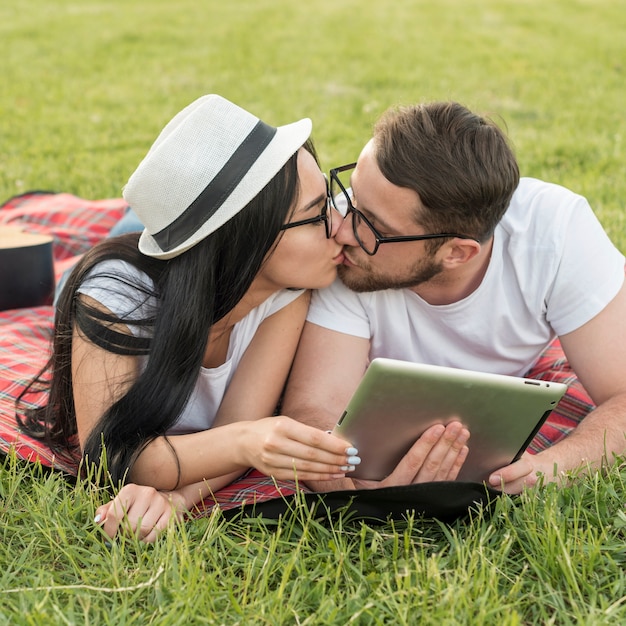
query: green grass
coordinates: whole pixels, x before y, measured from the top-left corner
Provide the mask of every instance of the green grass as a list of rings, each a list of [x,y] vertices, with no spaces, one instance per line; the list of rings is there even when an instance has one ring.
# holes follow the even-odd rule
[[[313,118],[315,139],[325,169],[355,159],[375,120],[390,104],[453,98],[506,124],[524,173],[562,184],[587,196],[612,239],[625,251],[626,7],[624,0],[403,0],[393,3],[365,0],[295,2],[288,0],[108,0],[6,0],[0,4],[0,54],[2,73],[0,104],[0,200],[30,189],[64,190],[89,198],[116,197],[162,126],[185,105],[203,93],[219,92],[277,125],[306,116]],[[503,498],[493,515],[447,526],[416,519],[372,528],[353,522],[316,520],[301,511],[277,524],[211,518],[170,529],[154,547],[127,540],[107,547],[91,522],[95,508],[106,496],[87,486],[74,487],[9,459],[0,466],[0,623],[31,624],[283,624],[622,624],[626,618],[626,516],[622,505],[626,468],[616,467],[604,476],[581,479],[568,489],[545,488],[514,500]]]
[[[22,466],[9,457],[2,466],[0,549],[0,622],[14,624],[149,624],[419,624],[622,624],[626,618],[626,517],[622,506],[626,468],[617,466],[605,475],[578,482],[568,489],[545,488],[541,493],[526,493],[518,499],[502,497],[490,516],[479,510],[470,519],[449,525],[417,519],[372,526],[341,518],[330,521],[323,511],[315,518],[301,505],[279,522],[247,518],[228,522],[220,515],[169,528],[154,545],[146,546],[129,537],[108,545],[92,522],[98,492],[87,485],[69,486],[60,477]]]
[[[308,115],[314,120],[314,133],[325,168],[356,158],[375,120],[390,104],[431,99],[454,99],[506,122],[524,173],[562,183],[587,196],[620,246],[625,248],[623,207],[624,192],[626,44],[626,5],[623,0],[515,0],[405,0],[393,3],[370,0],[290,2],[286,0],[175,0],[112,0],[108,2],[56,0],[8,0],[0,5],[0,52],[2,56],[3,93],[0,103],[0,199],[34,187],[68,191],[92,198],[116,196],[163,125],[184,106],[203,93],[220,92],[277,125]]]

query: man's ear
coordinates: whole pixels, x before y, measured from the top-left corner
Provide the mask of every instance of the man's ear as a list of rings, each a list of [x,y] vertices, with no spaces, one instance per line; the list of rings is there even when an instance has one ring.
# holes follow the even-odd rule
[[[455,269],[470,261],[480,254],[482,247],[480,243],[474,240],[466,239],[454,238],[443,245],[440,251],[442,253],[441,260],[446,269]]]

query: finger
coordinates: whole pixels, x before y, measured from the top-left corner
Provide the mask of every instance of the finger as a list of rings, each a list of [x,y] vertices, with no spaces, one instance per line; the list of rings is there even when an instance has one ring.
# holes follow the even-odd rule
[[[293,440],[276,438],[270,441],[266,440],[263,447],[258,455],[259,469],[266,472],[274,472],[285,470],[293,472],[312,474],[328,474],[332,475],[349,471],[350,467],[358,465],[360,461],[358,450],[348,445],[343,440],[341,454],[334,454]]]
[[[421,470],[418,474],[418,479],[425,479],[433,481],[448,480],[454,480],[458,474],[468,454],[468,449],[467,445],[470,435],[469,431],[460,424],[454,424],[447,428],[440,440],[437,442],[429,454],[425,463],[424,467],[428,468],[429,462],[432,458],[432,464],[430,468],[431,475],[421,476]]]
[[[269,454],[265,457],[268,462],[272,462],[277,468],[287,468],[291,469],[295,468],[300,471],[325,472],[347,471],[347,466],[359,465],[361,461],[356,448],[346,448],[344,454],[339,456],[335,455],[329,457],[327,454],[298,445],[294,446],[288,445],[283,452]]]
[[[107,507],[106,514],[102,526],[107,535],[112,538],[121,531],[132,535],[138,527],[141,518],[149,507],[152,500],[158,492],[154,488],[132,484],[123,487],[117,495],[108,503],[103,506]]]
[[[273,469],[269,471],[260,470],[268,475],[280,480],[323,481],[333,480],[345,478],[349,473],[349,471],[353,471],[354,466],[350,466],[349,470],[343,471],[339,470],[335,471],[320,471],[300,470],[295,466],[290,469]]]
[[[455,480],[457,479],[469,452],[469,446],[464,446],[459,450],[450,451],[449,458],[446,462],[447,470],[441,470],[433,480]]]
[[[172,509],[172,505],[168,496],[154,488],[142,487],[135,491],[135,499],[130,506],[126,514],[126,527],[129,532],[136,535],[140,539],[145,541],[149,535],[160,528],[158,524],[163,524],[163,516],[170,516]]]
[[[167,511],[163,511],[161,515],[147,533],[142,536],[141,538],[144,543],[154,543],[158,537],[160,533],[166,529],[173,515],[173,509],[170,507]]]
[[[128,532],[136,536],[144,542],[149,535],[154,534],[160,519],[165,512],[160,505],[152,506],[143,511],[141,515],[137,515],[134,511],[130,511],[126,518],[127,528]]]
[[[432,448],[442,435],[445,430],[444,425],[435,425],[424,432],[398,464],[391,474],[381,482],[381,486],[405,485],[411,484],[422,466],[425,459]]]
[[[411,484],[415,482],[426,482],[434,480],[448,454],[450,448],[462,432],[463,426],[458,422],[454,422],[448,425],[438,424],[427,429],[417,440],[389,477],[382,482],[386,485],[392,485]]]
[[[122,523],[127,511],[132,505],[134,501],[134,493],[132,490],[128,490],[124,487],[116,496],[103,506],[106,510],[104,518],[103,527],[106,529],[112,528],[113,526],[117,527]]]
[[[537,474],[528,458],[522,457],[520,460],[496,471],[490,475],[488,481],[490,486],[498,490],[511,494],[519,494],[524,488],[535,486],[538,480]]]
[[[113,539],[117,532],[118,528],[118,523],[114,515],[109,515],[109,513],[113,504],[113,500],[97,508],[94,519],[94,523],[101,527],[105,533],[109,538]]]
[[[447,475],[456,458],[469,437],[469,433],[458,421],[445,426],[440,436],[436,439],[437,430],[435,433],[427,435],[427,443],[432,444],[425,457],[412,482],[428,482],[436,480],[443,480]]]
[[[495,471],[489,476],[489,483],[494,486],[498,486],[502,483],[514,482],[523,479],[533,473],[533,465],[526,458],[522,458],[517,461]]]
[[[443,480],[452,481],[456,480],[460,472],[469,453],[469,447],[465,444],[458,452],[455,457],[455,458],[446,475],[442,475],[438,480]]]
[[[107,515],[109,509],[112,503],[112,501],[104,504],[98,507],[95,512],[94,521],[95,524],[100,525],[103,523]]]
[[[114,505],[110,506],[106,516],[102,522],[101,521],[101,525],[105,533],[112,539],[114,538],[120,529],[121,524],[123,519],[123,515],[118,514],[119,509],[117,509]]]
[[[152,543],[161,531],[165,529],[173,513],[173,509],[163,500],[165,506],[153,507],[146,511],[145,515],[136,522],[134,531],[138,538],[147,543]]]
[[[132,484],[124,486],[108,504],[109,508],[107,512],[107,516],[113,516],[120,521],[137,500],[141,498],[145,490],[149,488]]]
[[[350,445],[346,440],[331,433],[296,421],[291,418],[284,416],[278,416],[276,424],[276,433],[285,438],[303,445],[307,448],[328,453],[327,461],[330,463],[332,458],[342,456]],[[307,458],[306,456],[298,455],[303,458]]]
[[[507,482],[503,481],[497,486],[490,481],[490,486],[498,491],[512,495],[516,495],[528,488],[533,488],[537,483],[538,479],[537,475],[529,475],[526,477]]]
[[[354,466],[360,464],[361,460],[359,456],[356,448],[348,447],[344,449],[344,453],[340,456],[334,455],[330,456],[323,452],[297,444],[295,445],[288,445],[282,453],[273,455],[273,460],[278,468],[283,468],[296,469],[300,471],[333,473],[339,471],[347,471],[348,466]]]

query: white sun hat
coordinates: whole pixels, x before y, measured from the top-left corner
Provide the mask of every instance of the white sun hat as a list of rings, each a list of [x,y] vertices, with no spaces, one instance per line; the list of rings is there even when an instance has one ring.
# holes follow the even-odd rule
[[[139,250],[145,255],[162,259],[175,257],[198,243],[221,226],[245,207],[269,182],[306,141],[312,130],[311,120],[307,118],[277,128],[267,125],[255,116],[220,96],[212,94],[199,98],[176,115],[164,128],[124,188],[123,195],[145,227],[139,241]]]

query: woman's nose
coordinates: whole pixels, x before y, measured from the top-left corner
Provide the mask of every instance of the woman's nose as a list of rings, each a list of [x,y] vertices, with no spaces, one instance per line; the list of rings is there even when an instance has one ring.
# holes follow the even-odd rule
[[[342,214],[335,208],[331,204],[331,214],[332,220],[331,233],[331,237],[335,238],[338,232],[341,228],[344,222],[344,218]]]

